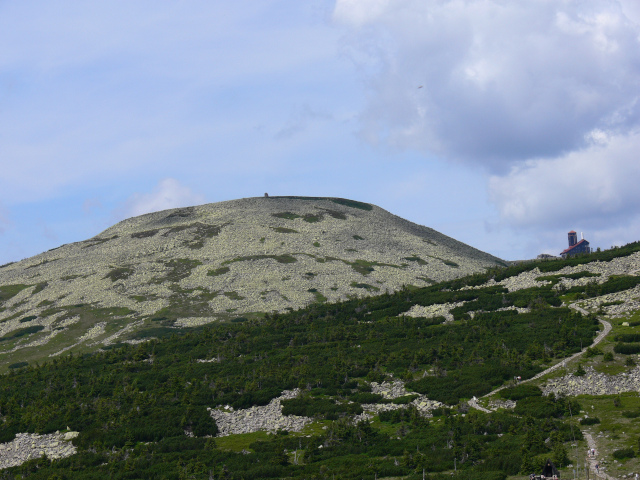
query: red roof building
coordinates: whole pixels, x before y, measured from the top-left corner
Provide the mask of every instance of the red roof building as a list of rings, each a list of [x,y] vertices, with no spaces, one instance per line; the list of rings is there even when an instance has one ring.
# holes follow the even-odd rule
[[[559,254],[564,258],[580,254],[591,253],[591,249],[587,240],[581,239],[578,243],[577,238],[577,233],[574,231],[570,231],[568,234],[568,239],[569,247]]]

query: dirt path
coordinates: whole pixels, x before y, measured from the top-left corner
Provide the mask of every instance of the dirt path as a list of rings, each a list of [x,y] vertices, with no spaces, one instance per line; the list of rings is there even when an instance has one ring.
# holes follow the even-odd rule
[[[598,449],[596,443],[591,434],[583,431],[583,434],[588,445],[589,449],[595,449],[595,455],[587,457],[587,462],[588,460],[590,466],[590,470],[593,474],[595,478],[600,478],[608,480],[617,480],[617,479],[602,471],[602,467],[600,467],[599,473],[596,473],[595,465],[600,462],[597,459],[599,455]]]
[[[559,368],[566,366],[566,363],[573,360],[586,352],[587,348],[596,346],[598,344],[608,335],[612,328],[610,323],[598,317],[599,322],[604,326],[604,329],[597,335],[592,344],[586,347],[569,357],[537,374],[529,379],[521,381],[520,383],[526,383],[537,379]],[[491,413],[492,411],[479,405],[477,397],[473,397],[468,403],[472,407],[486,413]],[[504,385],[483,396],[483,398],[493,395],[503,389],[508,387],[508,385]],[[584,309],[574,304],[569,307],[575,309],[584,315],[589,313]]]

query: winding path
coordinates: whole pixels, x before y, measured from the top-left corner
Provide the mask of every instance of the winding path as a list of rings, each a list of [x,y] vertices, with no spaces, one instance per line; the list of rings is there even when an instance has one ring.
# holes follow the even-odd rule
[[[587,348],[596,346],[598,344],[610,333],[612,327],[610,323],[598,317],[599,322],[604,326],[604,329],[597,335],[592,344],[584,348],[580,351],[550,367],[530,378],[522,381],[519,383],[526,383],[537,379],[559,368],[566,366],[566,363],[573,360],[586,352]],[[483,407],[478,404],[478,399],[474,397],[467,403],[472,407],[486,413],[491,413],[492,410]],[[503,389],[508,387],[508,385],[504,385],[480,397],[483,398],[493,395]],[[582,308],[574,304],[570,306],[584,315],[590,314],[589,312]]]

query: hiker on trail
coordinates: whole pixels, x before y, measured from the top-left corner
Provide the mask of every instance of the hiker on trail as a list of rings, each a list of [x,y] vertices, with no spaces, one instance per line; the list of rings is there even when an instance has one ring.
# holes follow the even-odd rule
[[[592,453],[592,457],[595,457],[595,448],[592,448],[591,451]]]
[[[598,473],[599,475],[599,463],[596,463],[595,467],[597,475]]]

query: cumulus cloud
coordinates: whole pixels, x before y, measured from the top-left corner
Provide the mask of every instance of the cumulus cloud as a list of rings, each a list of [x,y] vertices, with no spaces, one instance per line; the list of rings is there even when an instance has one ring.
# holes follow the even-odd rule
[[[618,2],[608,0],[512,2],[493,0],[338,0],[333,15],[335,21],[346,28],[345,49],[362,69],[369,89],[368,105],[361,117],[363,136],[374,142],[386,142],[402,147],[423,149],[447,158],[481,163],[497,170],[509,167],[513,161],[552,156],[585,146],[585,134],[596,129],[625,133],[640,123],[637,87],[640,77],[640,28],[631,11]]]
[[[608,136],[602,131],[593,132],[589,146],[556,158],[532,160],[512,168],[508,174],[491,176],[489,183],[490,197],[498,208],[502,218],[510,224],[520,226],[566,224],[577,218],[595,227],[601,227],[612,222],[637,215],[637,206],[640,202],[640,164],[637,158],[640,147],[640,129],[630,133]]]
[[[125,203],[125,205],[117,215],[121,218],[125,218],[168,209],[195,205],[204,203],[204,196],[196,193],[173,178],[168,178],[160,181],[150,193],[134,193]]]
[[[364,77],[369,100],[360,117],[362,136],[370,141],[423,151],[458,163],[478,165],[488,172],[489,198],[499,213],[498,225],[524,230],[530,227],[550,239],[571,228],[588,230],[606,246],[634,241],[640,233],[640,217],[636,208],[640,201],[640,163],[636,160],[640,147],[640,7],[635,0],[610,0],[510,2],[491,0],[338,0],[333,13],[334,21],[345,28],[344,46]]]

